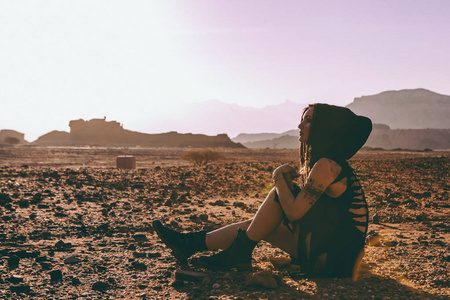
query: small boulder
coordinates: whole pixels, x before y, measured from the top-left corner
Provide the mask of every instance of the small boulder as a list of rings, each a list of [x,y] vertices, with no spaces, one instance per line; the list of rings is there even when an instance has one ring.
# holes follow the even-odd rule
[[[64,261],[65,264],[74,264],[78,263],[82,261],[81,259],[75,256],[71,256],[67,258]]]
[[[51,281],[58,281],[62,280],[62,271],[60,270],[53,270],[48,273],[50,275]]]
[[[244,283],[248,286],[253,286],[251,285],[259,286],[271,289],[277,289],[279,286],[278,281],[281,281],[275,276],[277,275],[273,274],[271,270],[264,270],[253,273],[250,273],[246,278]]]
[[[109,283],[101,281],[96,281],[92,286],[92,290],[100,291],[103,292],[110,289],[111,287]]]

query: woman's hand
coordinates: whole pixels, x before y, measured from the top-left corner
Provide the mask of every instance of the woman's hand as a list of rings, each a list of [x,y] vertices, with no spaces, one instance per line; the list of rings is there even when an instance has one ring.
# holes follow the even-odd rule
[[[274,182],[274,183],[282,176],[286,182],[286,183],[291,191],[293,188],[293,181],[294,179],[299,177],[299,175],[294,168],[293,168],[287,164],[285,164],[281,166],[274,170],[272,178],[273,178]]]
[[[272,177],[275,178],[278,174],[283,173],[281,174],[292,173],[296,173],[296,170],[287,164],[285,164],[277,168],[273,171],[273,173]]]

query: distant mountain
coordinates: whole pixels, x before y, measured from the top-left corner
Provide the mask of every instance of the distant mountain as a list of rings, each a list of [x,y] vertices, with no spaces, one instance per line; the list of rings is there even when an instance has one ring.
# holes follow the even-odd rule
[[[398,148],[422,150],[426,148],[435,149],[450,149],[450,96],[442,95],[423,89],[415,89],[411,90],[388,91],[375,95],[358,97],[347,107],[357,114],[367,116],[373,121],[374,127],[366,145],[375,148],[394,149]],[[298,139],[296,129],[285,133],[240,134],[232,141],[239,142],[249,148],[298,148]]]
[[[281,133],[258,133],[254,134],[242,133],[231,139],[235,142],[244,144],[245,143],[250,143],[254,142],[265,141],[279,138],[283,136],[297,136],[298,138],[298,130],[290,130],[279,134]]]
[[[0,130],[0,146],[25,145],[30,143],[24,139],[24,134],[16,131],[15,130],[3,129],[4,130]]]
[[[148,134],[136,132],[124,129],[121,124],[115,121],[107,121],[104,119],[93,119],[87,121],[80,119],[69,122],[70,133],[62,131],[53,131],[40,137],[32,143],[33,145],[46,146],[78,146],[82,145],[97,146],[120,146],[165,147],[183,147],[202,148],[215,147],[244,148],[241,144],[232,142],[226,134],[221,134],[214,136],[209,136],[201,134],[181,134],[176,132],[172,132],[157,134]]]
[[[243,144],[245,147],[254,149],[257,148],[264,148],[277,149],[292,149],[299,148],[299,143],[298,136],[284,135],[268,140],[262,140],[244,143]]]
[[[203,134],[211,134],[226,133],[232,137],[242,133],[280,132],[295,129],[300,121],[301,111],[307,105],[292,102],[288,100],[280,104],[266,106],[262,108],[248,107],[241,106],[237,104],[231,104],[215,100],[199,103],[190,103],[173,110],[170,116],[165,117],[165,124],[170,123],[173,129],[179,132],[198,132],[200,127]],[[154,132],[158,129],[158,125],[149,124],[148,132]]]
[[[439,150],[450,149],[450,129],[390,129],[389,126],[380,124],[374,124],[372,132],[365,146],[375,148],[381,148],[389,150],[401,148],[415,150],[432,149]],[[248,148],[272,148],[282,149],[280,148],[294,149],[299,147],[298,136],[280,134],[276,137],[271,139],[245,142],[241,143]]]
[[[368,140],[365,145],[366,146],[374,148],[381,148],[389,150],[400,148],[403,149],[413,149],[417,150],[430,149],[439,150],[450,149],[450,129],[391,129],[386,125],[375,124],[372,132]]]
[[[425,129],[429,128],[442,129],[450,129],[450,96],[443,95],[424,89],[410,89],[412,90],[387,91],[376,95],[359,97],[354,99],[354,102],[346,106],[357,114],[364,115],[370,118],[375,123],[386,124],[392,129]]]

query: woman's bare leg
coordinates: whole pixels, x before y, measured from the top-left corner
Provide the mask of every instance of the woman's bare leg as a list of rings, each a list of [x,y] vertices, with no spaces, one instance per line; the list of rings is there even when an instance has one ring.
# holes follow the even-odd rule
[[[268,236],[274,231],[278,228],[281,223],[282,219],[282,211],[280,206],[275,200],[275,189],[272,189],[268,195],[263,203],[258,210],[251,223],[247,230],[247,235],[251,240],[258,241],[263,239]]]
[[[279,204],[275,200],[275,190],[273,189],[266,198],[253,218],[245,221],[229,225],[208,233],[206,236],[206,244],[209,249],[224,249],[228,248],[236,237],[238,229],[247,230],[247,236],[254,241],[265,240],[297,258],[297,233],[292,234],[284,225],[281,225],[282,217],[282,211]]]
[[[225,249],[230,246],[237,235],[238,229],[246,230],[250,224],[252,219],[244,221],[228,225],[213,231],[206,233],[206,244],[209,250],[221,249]]]

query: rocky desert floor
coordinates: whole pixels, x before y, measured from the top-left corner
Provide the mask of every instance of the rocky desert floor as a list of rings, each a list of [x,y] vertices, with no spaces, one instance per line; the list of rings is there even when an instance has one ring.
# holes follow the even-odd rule
[[[68,148],[0,147],[0,298],[13,299],[450,299],[450,227],[449,176],[450,152],[422,152],[362,150],[351,161],[361,180],[369,204],[371,221],[365,252],[357,279],[325,279],[305,277],[299,268],[288,263],[288,255],[262,241],[254,251],[253,270],[244,272],[233,270],[226,272],[214,272],[189,265],[180,265],[156,236],[151,224],[156,218],[181,231],[211,229],[250,218],[256,211],[271,188],[271,173],[280,163],[296,164],[298,152],[294,150],[218,150],[224,158],[206,166],[197,167],[180,158],[187,149]],[[115,169],[115,157],[125,154],[136,156],[137,170]]]

